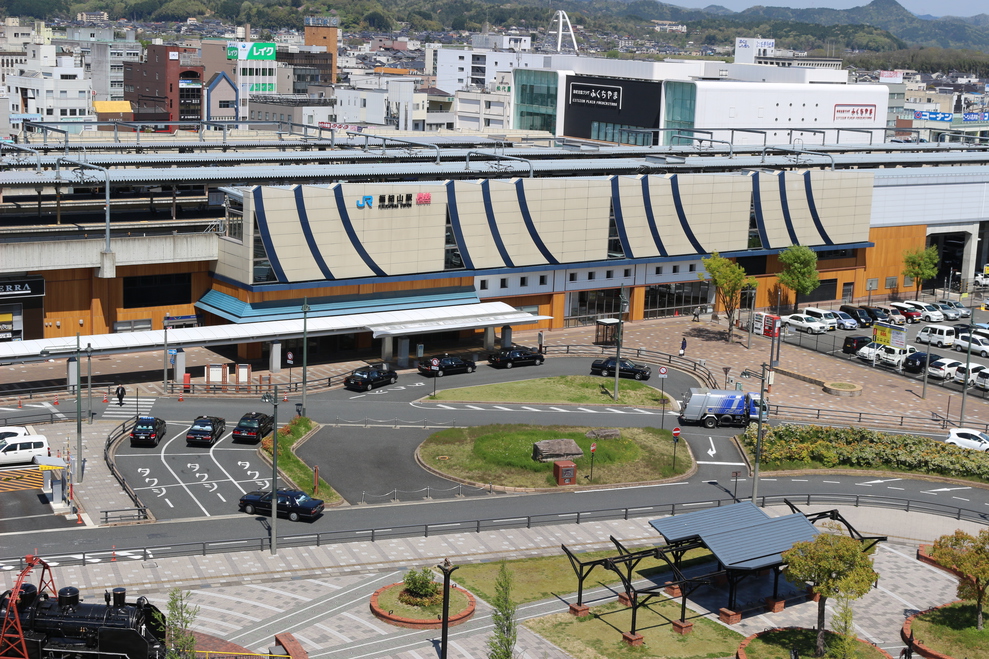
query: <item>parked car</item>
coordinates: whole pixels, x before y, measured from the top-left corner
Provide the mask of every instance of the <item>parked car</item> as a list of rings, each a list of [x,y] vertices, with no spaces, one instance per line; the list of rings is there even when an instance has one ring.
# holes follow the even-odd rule
[[[907,321],[906,317],[899,310],[894,307],[877,307],[887,314],[889,323],[897,325],[905,325]]]
[[[953,428],[949,430],[949,434],[945,441],[946,444],[952,445],[985,452],[989,450],[989,435],[983,432],[977,430],[964,428]]]
[[[842,352],[846,354],[857,354],[858,350],[871,342],[871,337],[865,336],[857,335],[855,336],[849,336],[845,337],[842,348]]]
[[[26,427],[14,426],[7,426],[3,427],[0,427],[0,441],[12,437],[26,436],[30,434]]]
[[[884,346],[879,355],[879,359],[882,363],[899,368],[907,357],[917,352],[917,349],[913,346],[908,346],[904,348],[900,348],[891,346]]]
[[[921,320],[928,322],[932,322],[939,323],[944,321],[944,316],[939,307],[932,304],[918,301],[908,301],[904,304],[911,306],[921,314]]]
[[[31,463],[35,457],[51,457],[50,445],[46,437],[41,435],[24,435],[0,440],[0,465],[12,464]]]
[[[985,369],[977,373],[974,381],[974,386],[984,391],[989,390],[989,369]]]
[[[981,273],[976,273],[974,278],[974,282],[976,286],[989,286],[989,274]]]
[[[945,325],[935,324],[922,328],[915,338],[915,341],[919,343],[926,343],[930,345],[935,345],[939,347],[949,347],[953,345],[956,333],[954,329]]]
[[[545,360],[545,356],[536,351],[531,350],[527,348],[513,348],[511,349],[503,350],[488,357],[488,361],[491,366],[497,367],[512,368],[516,365],[525,365],[529,364],[538,365],[542,365]]]
[[[225,419],[219,417],[203,415],[196,418],[187,432],[186,437],[187,444],[204,444],[208,446],[212,446],[221,438],[225,428]]]
[[[390,384],[395,384],[398,379],[397,372],[378,367],[369,366],[355,369],[344,380],[344,387],[348,389],[359,391],[371,391],[374,387]]]
[[[957,301],[943,299],[938,301],[938,305],[948,305],[954,308],[959,313],[961,318],[968,318],[972,316],[972,310],[961,303]]]
[[[891,303],[890,307],[899,311],[906,319],[910,323],[918,323],[921,321],[922,315],[918,310],[904,303],[898,302],[896,303]]]
[[[859,325],[857,321],[844,311],[836,311],[834,312],[838,329],[842,329],[849,330],[858,329]]]
[[[953,378],[955,382],[967,387],[974,384],[978,373],[987,369],[986,366],[979,364],[972,364],[968,366],[962,364],[956,368]]]
[[[324,500],[313,498],[301,491],[296,490],[278,489],[277,494],[277,512],[279,517],[287,517],[292,521],[297,521],[301,519],[312,521],[322,514],[324,507]],[[244,494],[240,499],[239,508],[249,515],[257,514],[271,516],[271,508],[272,492],[257,490]]]
[[[846,304],[840,306],[840,310],[848,314],[859,323],[860,327],[871,327],[873,323],[873,320],[869,314],[862,309],[854,305]]]
[[[943,358],[941,355],[927,352],[915,352],[904,359],[903,364],[903,370],[912,373],[922,373],[929,363],[933,363]]]
[[[808,333],[825,334],[828,330],[828,325],[824,322],[807,315],[795,314],[785,316],[781,316],[781,322],[783,327],[792,327],[798,331],[803,331]]]
[[[476,369],[476,365],[474,361],[446,355],[445,356],[421,360],[417,368],[421,374],[437,377],[442,377],[447,374],[462,373],[471,373]]]
[[[273,430],[273,416],[258,412],[251,412],[244,415],[240,420],[232,432],[232,440],[237,441],[241,440],[248,441],[259,442]]]
[[[931,363],[928,369],[928,374],[932,377],[939,378],[945,380],[953,378],[958,367],[963,366],[963,363],[951,358],[942,358]]]
[[[952,346],[955,351],[962,352],[966,352],[970,350],[972,354],[977,354],[984,358],[989,356],[989,338],[981,337],[977,335],[962,334],[956,337]]]
[[[629,377],[638,380],[648,380],[651,376],[651,369],[649,365],[635,363],[627,359],[621,359],[619,377]],[[608,358],[594,361],[591,366],[591,374],[599,374],[605,377],[612,376],[615,372],[616,357]]]
[[[157,446],[164,435],[166,431],[166,422],[162,419],[151,416],[142,416],[137,418],[134,426],[130,434],[130,446],[143,445]]]
[[[961,316],[960,311],[954,308],[954,306],[944,303],[939,303],[934,305],[936,307],[941,310],[945,320],[953,321],[958,320]]]
[[[889,315],[882,308],[865,305],[860,305],[860,308],[866,312],[874,322],[881,322],[888,323],[890,322]]]
[[[826,325],[828,331],[836,330],[838,327],[837,317],[833,311],[823,309],[814,307],[807,307],[800,312],[804,315],[811,317],[822,322]]]
[[[885,345],[875,342],[871,342],[858,350],[856,354],[859,358],[868,361],[879,360],[879,350],[880,352]]]

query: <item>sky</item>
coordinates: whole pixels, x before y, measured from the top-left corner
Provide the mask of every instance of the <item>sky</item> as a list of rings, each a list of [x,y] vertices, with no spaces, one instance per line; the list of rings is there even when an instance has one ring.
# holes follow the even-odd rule
[[[666,3],[688,8],[701,8],[711,5],[719,5],[734,11],[739,11],[756,5],[801,8],[822,8],[845,9],[868,4],[870,0],[664,0]],[[921,15],[928,14],[935,16],[943,16],[948,15],[966,17],[989,12],[989,5],[983,0],[941,0],[935,3],[928,0],[897,0],[908,11]]]

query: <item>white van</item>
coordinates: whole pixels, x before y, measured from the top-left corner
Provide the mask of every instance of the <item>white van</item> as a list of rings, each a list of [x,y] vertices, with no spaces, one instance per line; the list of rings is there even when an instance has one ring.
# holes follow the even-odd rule
[[[818,308],[808,307],[803,310],[804,314],[824,323],[829,331],[838,329],[838,320],[834,312]]]
[[[929,322],[944,322],[944,316],[940,308],[935,306],[935,305],[914,300],[904,302],[922,314],[922,320]]]
[[[0,441],[0,465],[13,464],[31,463],[36,456],[45,457],[50,457],[51,453],[49,443],[46,437],[41,435],[25,435],[27,436],[11,437]]]
[[[954,328],[937,324],[924,327],[917,335],[916,341],[939,347],[950,347],[954,343],[955,333]]]

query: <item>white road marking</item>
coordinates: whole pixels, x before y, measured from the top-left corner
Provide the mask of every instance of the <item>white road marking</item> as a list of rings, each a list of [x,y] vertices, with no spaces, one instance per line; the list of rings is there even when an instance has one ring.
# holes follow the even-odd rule
[[[578,490],[574,493],[602,492],[613,491],[624,491],[634,489],[641,489],[657,487],[684,485],[690,484],[686,482],[676,482],[672,483],[666,483],[650,485],[628,487],[622,488],[610,488],[586,490]]]
[[[725,462],[711,461],[696,461],[696,464],[701,465],[707,465],[730,466],[745,466],[746,463]]]

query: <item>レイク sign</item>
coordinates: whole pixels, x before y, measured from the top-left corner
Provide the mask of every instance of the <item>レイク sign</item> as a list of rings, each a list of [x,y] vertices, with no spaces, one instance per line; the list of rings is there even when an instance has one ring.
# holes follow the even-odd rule
[[[227,49],[227,60],[276,60],[276,44],[273,42],[228,42]]]

